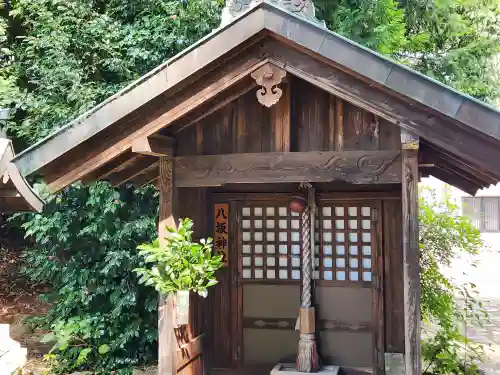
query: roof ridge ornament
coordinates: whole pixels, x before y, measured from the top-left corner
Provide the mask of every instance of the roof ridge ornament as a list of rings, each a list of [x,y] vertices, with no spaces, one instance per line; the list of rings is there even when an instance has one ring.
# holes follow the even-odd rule
[[[311,22],[318,24],[319,26],[326,27],[325,22],[317,19],[315,15],[315,7],[312,0],[226,0],[226,4],[222,12],[220,27],[224,26],[229,23],[235,18],[255,7],[264,2],[267,2],[292,13]]]

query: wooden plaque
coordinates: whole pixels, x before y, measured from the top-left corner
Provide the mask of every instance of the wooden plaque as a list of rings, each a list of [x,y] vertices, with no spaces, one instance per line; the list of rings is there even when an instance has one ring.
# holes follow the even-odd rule
[[[229,245],[229,204],[225,203],[218,203],[214,205],[214,248],[215,254],[223,256],[224,265],[228,265]]]

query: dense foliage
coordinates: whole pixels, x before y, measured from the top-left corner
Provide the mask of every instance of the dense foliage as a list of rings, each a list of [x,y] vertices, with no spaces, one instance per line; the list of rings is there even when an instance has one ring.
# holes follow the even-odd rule
[[[157,0],[114,0],[110,1],[94,0],[14,0],[8,18],[3,20],[3,34],[7,32],[6,45],[14,58],[4,61],[2,76],[7,77],[9,86],[14,81],[18,88],[0,100],[5,104],[10,103],[16,111],[15,116],[8,126],[9,132],[16,138],[32,143],[42,138],[77,115],[87,110],[191,44],[217,26],[220,9],[220,1],[208,0],[187,1]],[[6,24],[11,26],[5,31]]]
[[[152,358],[155,354],[154,346],[157,338],[157,295],[152,288],[137,285],[137,275],[131,270],[144,265],[143,258],[134,250],[138,243],[151,241],[157,234],[155,217],[158,205],[158,195],[153,188],[138,190],[132,188],[114,189],[106,183],[97,183],[88,188],[78,185],[49,199],[44,213],[32,215],[23,225],[27,235],[34,241],[33,245],[25,254],[27,267],[25,272],[35,283],[50,283],[53,291],[41,297],[54,304],[47,315],[40,318],[38,323],[51,328],[53,332],[46,339],[51,341],[56,340],[55,353],[59,362],[59,370],[76,370],[90,362],[97,373],[104,374]],[[22,216],[16,219],[26,219]]]
[[[0,107],[11,107],[12,117],[7,124],[7,130],[18,150],[32,144],[85,111],[197,40],[217,26],[223,0],[1,0],[0,7]],[[51,282],[54,286],[54,307],[46,322],[53,326],[62,365],[68,368],[81,361],[99,368],[123,368],[154,353],[151,348],[155,327],[152,295],[134,282],[131,271],[140,262],[131,251],[141,242],[151,240],[156,212],[147,200],[154,194],[149,190],[114,190],[102,183],[86,188],[78,185],[53,198],[44,214],[27,216],[26,230],[33,235],[35,247],[27,253],[32,266],[26,272],[35,279]],[[443,82],[477,97],[492,102],[500,96],[500,81],[493,57],[499,53],[500,4],[495,0],[315,0],[321,18],[325,18],[330,28],[370,48],[399,60]],[[446,321],[438,307],[448,312],[453,303],[449,294],[453,288],[446,280],[433,272],[435,264],[430,264],[429,272],[425,274],[424,285],[424,316],[437,314],[438,320]],[[443,288],[436,288],[429,277],[435,277]],[[97,310],[95,306],[103,301],[105,308]],[[147,310],[138,311],[147,299]],[[140,349],[131,353],[131,345],[136,345]],[[116,320],[117,311],[124,311]],[[137,330],[140,320],[144,326]]]
[[[321,15],[326,17],[329,28],[370,48],[399,60],[419,71],[459,90],[481,99],[500,104],[497,100],[500,96],[500,72],[499,65],[500,43],[500,3],[496,0],[333,0],[316,0]]]
[[[185,218],[180,221],[177,229],[166,227],[170,235],[162,241],[157,237],[153,242],[139,245],[140,255],[144,257],[147,266],[133,270],[140,276],[139,283],[152,286],[159,292],[166,295],[180,291],[194,292],[205,298],[208,294],[208,288],[216,284],[215,272],[223,266],[222,256],[213,255],[212,238],[202,239],[197,243],[192,241],[193,227],[194,223],[191,219]]]
[[[477,295],[475,284],[462,285],[443,274],[443,268],[451,266],[453,260],[459,257],[469,256],[474,267],[474,258],[485,246],[480,236],[480,232],[473,226],[468,218],[461,216],[459,208],[452,199],[448,191],[442,196],[437,196],[433,190],[421,189],[419,203],[421,283],[421,313],[427,329],[424,333],[427,338],[424,342],[422,352],[425,362],[425,371],[435,374],[477,374],[477,366],[484,358],[483,346],[468,339],[464,334],[464,327],[473,326],[480,326],[488,321],[488,315]]]

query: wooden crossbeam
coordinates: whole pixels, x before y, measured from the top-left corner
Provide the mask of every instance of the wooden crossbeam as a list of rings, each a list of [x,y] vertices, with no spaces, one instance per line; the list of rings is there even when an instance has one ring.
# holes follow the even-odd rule
[[[161,156],[166,156],[173,155],[174,145],[174,140],[173,138],[156,134],[147,137],[143,137],[133,140],[132,145],[132,152],[142,154],[160,157]]]
[[[159,178],[159,174],[158,167],[159,163],[155,163],[150,166],[142,171],[142,173],[136,176],[132,179],[129,182],[135,186],[138,187],[142,187],[148,184],[153,184]]]
[[[421,150],[424,159],[433,161],[434,162],[443,163],[446,165],[452,166],[454,170],[462,170],[464,175],[474,177],[475,182],[481,181],[482,185],[486,187],[493,184],[496,184],[497,179],[491,175],[483,171],[476,167],[470,165],[462,159],[457,158],[445,153],[438,150],[429,145],[425,144],[426,145],[421,145]]]
[[[176,185],[180,187],[190,187],[217,186],[233,183],[269,183],[292,182],[328,182],[338,180],[358,184],[379,183],[401,183],[401,164],[400,151],[351,151],[337,152],[333,151],[317,152],[299,152],[211,155],[177,157],[175,161]]]
[[[198,123],[208,116],[212,114],[234,101],[238,98],[244,95],[251,90],[257,87],[256,81],[252,80],[249,84],[242,87],[241,89],[224,96],[214,101],[213,105],[207,110],[193,119],[188,120],[187,122],[182,124],[179,128],[176,129],[176,132],[180,132],[193,125]]]
[[[437,166],[429,170],[428,174],[433,176],[438,179],[446,183],[456,187],[465,192],[472,195],[476,194],[478,190],[482,189],[484,187],[476,182],[459,175],[455,170],[451,170],[444,166]]]
[[[16,190],[14,186],[9,187],[11,188],[0,188],[0,198],[10,198],[21,197],[20,193]]]
[[[96,169],[90,173],[86,175],[82,180],[83,183],[89,183],[96,180],[106,180],[109,176],[126,168],[134,164],[140,156],[140,155],[132,153],[130,150],[126,152],[121,154],[100,168]]]
[[[143,173],[143,171],[150,168],[155,164],[157,164],[156,158],[149,156],[142,156],[136,159],[136,162],[128,167],[110,175],[107,178],[112,185],[117,186],[121,185],[129,181],[135,177]]]

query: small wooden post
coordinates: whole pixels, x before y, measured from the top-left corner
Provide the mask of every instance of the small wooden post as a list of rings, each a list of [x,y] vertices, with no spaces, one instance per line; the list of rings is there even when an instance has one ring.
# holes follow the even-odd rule
[[[421,375],[420,321],[420,281],[418,215],[418,159],[419,137],[401,129],[402,157],[402,181],[403,239],[403,267],[404,303],[405,341],[405,375]]]
[[[169,296],[161,295],[159,299],[159,317],[158,326],[159,342],[158,375],[175,375],[177,371],[176,360],[176,350],[177,345],[174,331],[175,325],[175,296],[171,294]],[[158,228],[160,241],[164,241],[167,235],[166,226],[176,228],[175,206],[176,202],[174,181],[173,180],[173,156],[161,156],[159,159],[159,191],[160,195],[159,224]]]

